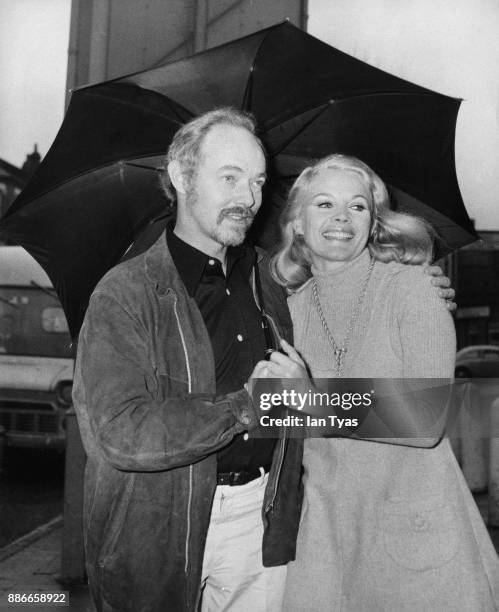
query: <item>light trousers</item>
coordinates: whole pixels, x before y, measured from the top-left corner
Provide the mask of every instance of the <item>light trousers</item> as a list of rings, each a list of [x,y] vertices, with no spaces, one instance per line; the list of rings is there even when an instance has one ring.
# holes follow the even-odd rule
[[[213,503],[203,562],[201,612],[281,612],[286,578],[286,565],[268,568],[262,566],[262,543],[263,533],[262,510],[264,494],[268,474],[240,486],[217,485]]]

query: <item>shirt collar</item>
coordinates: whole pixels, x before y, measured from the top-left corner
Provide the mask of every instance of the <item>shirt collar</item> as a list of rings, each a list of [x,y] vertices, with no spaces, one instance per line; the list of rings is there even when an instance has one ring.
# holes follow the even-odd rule
[[[177,236],[174,232],[174,223],[172,222],[167,225],[165,232],[166,241],[173,260],[179,274],[190,296],[194,296],[209,260],[214,258],[206,254],[187,243]],[[249,277],[251,269],[255,262],[255,252],[253,248],[248,245],[243,244],[235,247],[228,247],[227,252],[227,271],[226,276],[229,278],[236,265],[238,266],[245,277]]]

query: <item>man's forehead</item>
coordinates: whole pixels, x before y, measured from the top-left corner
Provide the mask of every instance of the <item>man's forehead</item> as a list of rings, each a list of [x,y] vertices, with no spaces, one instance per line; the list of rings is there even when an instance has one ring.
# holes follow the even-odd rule
[[[212,128],[205,137],[201,146],[201,153],[205,161],[210,161],[220,167],[243,167],[250,163],[265,172],[265,157],[259,141],[251,132],[244,128],[230,125],[217,125]]]

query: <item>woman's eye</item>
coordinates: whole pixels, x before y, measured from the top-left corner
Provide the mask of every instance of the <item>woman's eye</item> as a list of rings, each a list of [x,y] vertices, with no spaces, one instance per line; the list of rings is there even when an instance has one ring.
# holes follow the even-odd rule
[[[332,203],[328,201],[321,201],[323,202],[318,202],[317,205],[320,208],[328,208],[332,207]]]
[[[236,179],[234,175],[224,175],[223,178],[224,182],[231,184],[235,183]]]
[[[356,204],[352,204],[351,207],[352,209],[357,211],[361,211],[366,209],[366,207],[364,204],[360,203],[354,203]]]

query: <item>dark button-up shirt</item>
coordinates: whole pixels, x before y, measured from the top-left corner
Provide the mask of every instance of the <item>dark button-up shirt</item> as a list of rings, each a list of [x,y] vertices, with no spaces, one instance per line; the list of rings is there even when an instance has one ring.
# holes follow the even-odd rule
[[[251,270],[256,260],[256,252],[249,246],[228,247],[226,273],[224,274],[221,262],[186,243],[173,233],[173,226],[168,226],[166,233],[168,247],[176,267],[189,295],[196,301],[210,336],[215,362],[217,396],[240,390],[248,379],[255,364],[264,357],[265,342],[260,311],[256,305],[249,281]],[[275,440],[250,438],[240,433],[231,443],[217,453],[218,472],[250,470],[270,466]]]

